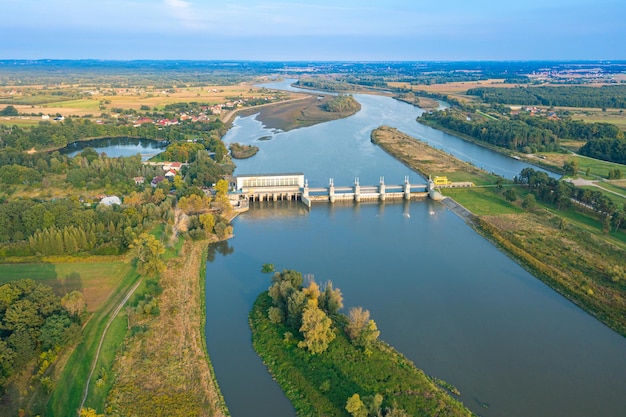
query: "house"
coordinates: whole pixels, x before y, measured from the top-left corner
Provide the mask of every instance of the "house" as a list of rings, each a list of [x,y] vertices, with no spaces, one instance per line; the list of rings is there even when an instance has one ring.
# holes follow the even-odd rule
[[[136,185],[139,185],[144,184],[145,180],[145,177],[141,177],[141,176],[139,177],[133,177],[133,179]]]
[[[108,196],[101,199],[100,204],[107,206],[117,205],[121,205],[122,203],[119,197],[115,196]]]
[[[174,178],[177,172],[174,170],[170,170],[164,175],[167,179],[172,180]]]
[[[164,162],[163,165],[163,170],[167,172],[173,170],[177,172],[181,170],[182,164],[181,162]]]
[[[163,176],[157,176],[152,179],[151,184],[152,187],[155,187],[160,183],[165,180],[165,177]]]

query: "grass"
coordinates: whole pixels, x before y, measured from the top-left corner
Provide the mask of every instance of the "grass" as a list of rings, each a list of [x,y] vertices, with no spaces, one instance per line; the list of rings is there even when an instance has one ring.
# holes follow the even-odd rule
[[[162,273],[159,282],[163,292],[156,296],[159,313],[150,315],[138,310],[133,315],[131,333],[127,334],[113,368],[115,379],[107,398],[107,413],[114,415],[128,415],[207,416],[223,416],[228,414],[212,373],[200,327],[203,317],[200,279],[199,275],[206,256],[206,241],[194,242],[186,240],[178,256],[169,260],[167,270]]]
[[[441,190],[442,194],[450,197],[476,215],[489,215],[518,214],[524,212],[521,208],[507,201],[501,195],[494,192],[495,188],[474,188],[444,189]]]
[[[369,354],[351,344],[342,330],[348,320],[343,316],[333,316],[336,337],[325,352],[313,355],[296,346],[296,340],[286,341],[284,335],[287,331],[295,332],[282,324],[271,324],[267,314],[272,301],[265,291],[257,299],[250,314],[250,323],[253,335],[253,346],[296,409],[297,415],[349,416],[345,408],[348,398],[357,393],[362,399],[380,393],[383,397],[382,408],[393,407],[403,409],[410,415],[471,416],[471,412],[439,387],[411,362],[384,342],[376,341],[371,348]]]
[[[106,262],[88,262],[52,263],[4,264],[0,264],[0,284],[20,279],[29,278],[46,284],[52,287],[57,295],[61,296],[71,291],[76,290],[83,292],[87,303],[87,312],[94,312],[101,307],[132,269],[131,265],[118,261],[110,261]]]
[[[442,189],[442,193],[451,197],[476,215],[469,221],[476,230],[525,267],[538,278],[622,335],[626,336],[626,278],[615,280],[611,272],[613,265],[623,266],[626,249],[626,235],[624,231],[604,233],[602,223],[597,216],[570,208],[562,211],[537,201],[537,208],[528,211],[521,209],[521,201],[528,192],[527,188],[517,187],[518,200],[511,204],[495,192],[495,187],[476,188],[467,189]],[[451,180],[456,173],[468,170],[445,156],[435,158],[424,144],[424,150],[407,151],[404,144],[418,142],[397,134],[388,134],[386,138],[390,143],[384,147],[393,156],[419,172],[424,165],[424,160],[438,160],[440,175],[446,172]],[[567,159],[576,158],[581,169],[589,168],[592,173],[607,175],[608,169],[619,165],[577,156],[558,154],[544,154],[560,167]],[[379,134],[382,127],[373,132],[373,136]],[[612,198],[620,198],[612,194]]]
[[[79,408],[82,398],[84,388],[99,342],[100,338],[113,311],[139,277],[133,269],[129,269],[111,295],[101,307],[89,320],[83,330],[82,340],[76,347],[60,373],[48,404],[48,414],[54,416],[70,415]],[[121,343],[123,335],[117,322],[111,327],[115,330],[107,334],[104,346],[106,350]],[[105,359],[110,355],[106,353],[104,357]],[[119,316],[117,320],[124,320]]]
[[[371,132],[371,140],[394,157],[425,177],[432,176],[446,176],[453,181],[462,181],[472,182],[477,185],[495,185],[496,177],[470,164],[459,160],[451,155],[432,147],[427,144],[388,126],[382,126]]]
[[[538,155],[545,156],[544,162],[550,163],[552,166],[562,167],[565,162],[572,160],[576,161],[578,165],[580,175],[583,177],[588,168],[590,170],[590,179],[607,178],[609,170],[620,169],[626,176],[626,165],[619,164],[600,160],[578,155],[557,153],[542,153]]]

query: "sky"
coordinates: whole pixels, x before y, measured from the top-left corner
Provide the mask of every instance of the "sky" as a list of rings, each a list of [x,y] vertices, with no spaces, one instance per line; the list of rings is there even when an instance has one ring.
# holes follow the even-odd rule
[[[312,60],[386,61],[533,60],[626,60],[626,1],[622,0],[429,0],[307,0],[295,1],[233,0],[0,0],[0,59],[100,59],[131,60],[135,59],[307,61]]]

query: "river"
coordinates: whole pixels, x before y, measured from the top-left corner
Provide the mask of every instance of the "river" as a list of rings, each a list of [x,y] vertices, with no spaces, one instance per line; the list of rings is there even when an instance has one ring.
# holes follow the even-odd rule
[[[626,407],[626,339],[614,332],[539,281],[473,231],[461,219],[438,203],[427,200],[408,203],[315,205],[309,210],[297,202],[260,202],[234,220],[235,238],[216,246],[208,262],[206,279],[207,345],[226,402],[233,416],[294,416],[293,409],[251,347],[247,315],[255,297],[269,286],[269,277],[260,273],[263,262],[311,274],[321,283],[330,280],[343,291],[347,310],[354,305],[369,309],[381,332],[381,338],[399,350],[427,373],[445,379],[460,389],[462,402],[481,416],[622,416]],[[304,172],[312,186],[325,185],[332,176],[336,185],[350,185],[358,176],[362,185],[376,184],[383,175],[387,184],[400,183],[407,174],[415,184],[424,180],[368,141],[371,130],[384,123],[510,179],[526,165],[414,122],[421,110],[386,97],[356,94],[362,111],[348,118],[287,132],[277,132],[263,127],[254,117],[238,118],[224,139],[261,147],[256,157],[238,162],[237,173]],[[273,140],[257,141],[268,134]]]

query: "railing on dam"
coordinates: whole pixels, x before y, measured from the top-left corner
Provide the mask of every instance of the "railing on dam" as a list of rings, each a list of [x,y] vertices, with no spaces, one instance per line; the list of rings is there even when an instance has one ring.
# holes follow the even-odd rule
[[[262,186],[249,186],[250,182],[237,181],[240,185],[233,194],[250,201],[283,201],[299,200],[309,207],[315,202],[321,202],[330,203],[351,201],[356,202],[398,200],[409,200],[427,197],[432,188],[431,184],[410,184],[408,175],[402,184],[396,184],[386,185],[382,176],[378,185],[361,185],[358,176],[352,186],[335,186],[334,179],[330,178],[328,187],[309,187],[308,181],[304,180],[301,186],[293,184],[276,185],[276,181],[269,186],[270,181],[266,180]],[[277,178],[285,174],[276,174]],[[266,173],[265,178],[270,177]]]

